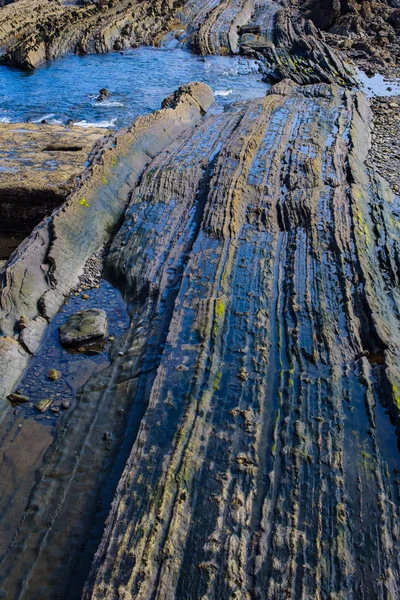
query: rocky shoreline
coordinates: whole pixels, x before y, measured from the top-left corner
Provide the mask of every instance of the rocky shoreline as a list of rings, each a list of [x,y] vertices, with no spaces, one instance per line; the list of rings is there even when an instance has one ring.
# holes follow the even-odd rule
[[[374,98],[371,103],[373,119],[372,146],[370,156],[371,164],[375,166],[379,174],[389,182],[394,193],[398,195],[400,191],[400,159],[398,143],[400,136],[400,97],[390,98],[381,97],[379,98]]]
[[[396,72],[389,55],[398,48],[396,8],[367,1],[364,6],[314,2],[292,6],[282,3],[239,0],[69,3],[17,0],[0,9],[0,41],[6,48],[2,61],[29,69],[69,52],[103,52],[143,43],[162,43],[171,33],[201,54],[242,54],[259,60],[264,80],[275,83],[262,99],[234,102],[223,111],[209,111],[214,99],[211,89],[202,83],[186,84],[165,100],[161,110],[103,138],[84,132],[74,162],[67,162],[69,188],[67,199],[41,222],[13,254],[1,272],[0,355],[0,510],[11,522],[0,521],[0,596],[21,600],[99,600],[103,598],[241,600],[279,598],[389,599],[400,596],[400,464],[395,435],[400,432],[399,161],[400,97],[367,99],[355,86],[355,73],[345,60],[350,54],[359,64],[393,76]],[[62,412],[62,368],[49,362],[57,355],[68,365],[68,346],[86,343],[88,319],[102,344],[98,361],[88,362],[85,347],[77,347],[76,384]],[[48,376],[42,398],[29,399],[29,390],[42,393],[29,366],[41,352]],[[110,337],[109,321],[118,289],[128,312]],[[62,163],[52,174],[51,186],[66,186]],[[50,176],[39,160],[35,167],[43,180]],[[95,141],[84,172],[81,161]]]

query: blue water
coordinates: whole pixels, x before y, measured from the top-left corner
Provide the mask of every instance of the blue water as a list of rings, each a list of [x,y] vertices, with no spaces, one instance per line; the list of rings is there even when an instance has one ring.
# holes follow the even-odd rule
[[[151,112],[159,108],[163,99],[181,85],[193,81],[202,81],[210,85],[216,94],[216,109],[222,108],[234,100],[247,99],[264,96],[268,86],[261,81],[257,62],[238,57],[201,57],[179,48],[141,48],[120,53],[79,57],[73,54],[30,73],[22,72],[14,68],[0,67],[0,122],[39,122],[44,119],[50,123],[66,124],[71,121],[81,126],[120,127],[130,124],[138,115]],[[105,102],[97,102],[98,91],[105,87],[113,94]]]

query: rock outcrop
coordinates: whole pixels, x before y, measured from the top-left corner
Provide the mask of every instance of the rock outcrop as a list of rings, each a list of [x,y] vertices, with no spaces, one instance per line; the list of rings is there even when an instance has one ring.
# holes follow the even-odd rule
[[[328,84],[301,86],[283,80],[265,98],[236,105],[189,128],[144,166],[142,178],[131,180],[126,217],[112,243],[106,265],[107,277],[123,291],[132,325],[111,349],[112,365],[92,377],[69,412],[37,476],[23,520],[1,562],[1,589],[21,600],[49,597],[78,598],[83,571],[98,546],[83,596],[85,600],[109,598],[206,598],[219,600],[257,598],[396,598],[399,594],[398,479],[389,475],[393,458],[380,434],[377,407],[381,402],[399,414],[398,224],[392,213],[394,199],[387,185],[365,162],[369,147],[369,108],[363,96]],[[114,495],[101,543],[99,538]]]
[[[148,116],[140,117],[129,130],[122,130],[102,140],[92,154],[90,166],[80,178],[76,190],[71,193],[66,202],[41,223],[15,252],[0,275],[0,333],[6,337],[0,339],[0,397],[5,398],[19,379],[29,359],[29,349],[19,342],[18,325],[21,315],[28,319],[23,334],[38,341],[43,335],[44,323],[56,314],[65,298],[76,284],[84,266],[89,257],[107,243],[126,206],[129,191],[151,160],[177,137],[200,121],[202,116],[213,101],[212,91],[205,84],[190,84],[181,88],[170,107]],[[14,360],[8,362],[9,348],[13,349]]]
[[[55,0],[18,0],[0,10],[0,46],[5,47],[1,62],[31,70],[46,61],[57,58],[71,52],[81,54],[97,52],[102,53],[112,50],[122,50],[126,48],[143,44],[151,44],[168,31],[173,23],[176,8],[180,6],[179,0],[155,0],[115,0],[87,3],[83,6],[73,5]]]
[[[121,0],[85,4],[85,6],[68,6],[55,2],[44,2],[40,0],[20,0],[0,10],[0,44],[5,47],[1,62],[29,69],[35,68],[46,60],[56,58],[70,52],[83,53],[119,50],[144,44],[158,44],[168,32],[187,27],[186,41],[200,53],[222,55],[242,53],[260,58],[266,64],[265,71],[271,80],[276,81],[289,77],[298,83],[331,82],[342,84],[355,84],[351,72],[339,56],[325,42],[321,34],[310,20],[306,19],[297,7],[288,7],[285,2],[250,0],[179,0],[148,2]]]
[[[11,241],[10,236],[20,241],[29,234],[36,225],[56,207],[63,203],[74,187],[77,177],[81,175],[85,169],[85,163],[97,142],[108,133],[105,129],[92,128],[88,130],[78,127],[65,127],[57,125],[43,124],[38,125],[27,123],[6,124],[0,123],[1,146],[0,151],[0,244],[1,258],[8,258],[18,244]]]
[[[386,72],[388,68],[397,70],[397,76],[400,75],[398,68],[400,57],[400,3],[396,0],[367,0],[360,2],[353,0],[348,0],[340,2],[336,0],[305,0],[302,4],[304,14],[313,20],[317,27],[329,32],[328,38],[332,45],[346,50],[353,60],[365,62],[364,66],[369,70]]]

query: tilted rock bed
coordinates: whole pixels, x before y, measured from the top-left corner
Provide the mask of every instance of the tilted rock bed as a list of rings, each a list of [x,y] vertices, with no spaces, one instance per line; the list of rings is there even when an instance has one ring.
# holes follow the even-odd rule
[[[136,184],[144,169],[156,155],[186,130],[199,123],[214,99],[210,87],[200,83],[194,83],[182,87],[167,103],[167,107],[151,115],[138,118],[130,129],[119,131],[101,140],[96,146],[90,158],[89,166],[79,179],[73,192],[68,196],[67,201],[39,224],[12,256],[0,274],[0,398],[8,395],[23,374],[30,357],[39,347],[49,321],[57,313],[65,298],[79,283],[85,273],[85,265],[109,242],[126,207],[130,187]],[[30,343],[20,338],[19,322],[22,315],[26,321],[23,335]],[[0,419],[5,406],[0,401]]]
[[[37,475],[22,522],[1,562],[1,586],[10,596],[27,599],[48,596],[77,598],[97,547],[82,598],[300,598],[394,598],[399,595],[398,476],[396,457],[389,450],[382,429],[390,418],[377,408],[383,403],[395,418],[399,410],[398,225],[392,214],[393,197],[386,183],[365,162],[370,144],[370,112],[364,96],[325,84],[302,87],[284,80],[265,99],[232,105],[230,109],[184,130],[145,165],[142,179],[130,181],[129,206],[106,259],[106,277],[124,293],[132,325],[113,346],[111,366],[92,377],[64,422]]]
[[[348,57],[370,72],[377,72],[392,76],[400,76],[399,64],[400,60],[400,3],[396,0],[366,0],[362,2],[351,0],[344,2],[336,2],[332,0],[303,0],[301,3],[304,14],[312,19],[315,24],[329,34],[324,38],[334,47],[346,53]]]
[[[87,3],[83,6],[73,6],[41,0],[20,0],[0,9],[0,44],[4,49],[1,59],[2,63],[32,70],[45,62],[71,52],[79,54],[100,53],[148,44],[156,45],[168,40],[171,33],[201,54],[225,55],[241,53],[259,58],[265,65],[265,74],[274,82],[289,76],[299,83],[332,82],[347,85],[355,84],[352,73],[338,54],[326,44],[320,31],[296,6],[287,6],[286,2],[251,0],[183,0],[162,1],[114,0],[108,2]]]

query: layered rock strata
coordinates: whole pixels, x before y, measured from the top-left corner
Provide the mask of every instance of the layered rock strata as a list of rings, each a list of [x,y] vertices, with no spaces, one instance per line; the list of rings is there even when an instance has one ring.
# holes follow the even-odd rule
[[[363,64],[365,68],[369,70],[383,72],[396,71],[396,75],[400,77],[400,72],[398,67],[400,56],[400,2],[396,0],[368,0],[361,2],[350,0],[343,2],[332,0],[306,0],[301,3],[305,15],[312,19],[317,26],[330,33],[328,38],[333,45],[345,50],[352,59]]]
[[[289,76],[298,83],[333,82],[347,85],[354,83],[351,73],[339,56],[325,43],[321,33],[296,7],[288,7],[285,2],[250,0],[186,0],[144,2],[121,0],[110,2],[91,3],[84,6],[68,6],[55,2],[45,2],[41,0],[20,0],[0,10],[0,42],[5,48],[2,58],[3,63],[31,69],[48,60],[73,52],[80,54],[124,49],[144,44],[158,44],[170,30],[181,30],[182,25],[187,28],[186,41],[201,54],[235,54],[240,52],[260,58],[266,65],[266,72],[275,82]]]
[[[394,457],[382,438],[382,404],[396,415],[399,408],[398,225],[393,215],[393,196],[384,181],[365,162],[370,143],[370,112],[364,97],[330,85],[298,86],[285,80],[264,99],[237,104],[187,130],[147,164],[140,181],[133,181],[125,219],[112,243],[106,266],[107,277],[124,293],[132,325],[114,345],[111,364],[87,383],[40,469],[21,524],[1,563],[1,587],[12,598],[79,597],[76,566],[89,563],[99,539],[89,531],[98,531],[113,495],[114,499],[83,595],[84,600],[106,598],[340,598],[396,598],[399,594],[399,485]]]
[[[102,53],[112,50],[120,50],[142,44],[150,44],[169,30],[175,15],[175,11],[182,3],[178,0],[158,0],[154,1],[122,0],[101,1],[81,6],[61,3],[57,0],[19,0],[0,9],[0,46],[5,47],[1,62],[29,69],[34,68],[46,61],[73,52],[80,54],[97,52]]]
[[[391,213],[393,198],[384,181],[364,165],[369,145],[369,108],[364,98],[327,85],[300,87],[284,82],[263,100],[233,107],[228,113],[206,123],[154,160],[132,198],[125,222],[111,247],[108,272],[125,293],[133,320],[130,336],[124,340],[124,358],[112,366],[118,381],[129,383],[131,398],[147,407],[118,489],[84,594],[85,600],[109,597],[166,598],[385,598],[399,595],[398,482],[389,477],[385,451],[377,429],[376,404],[392,398],[394,415],[398,401],[398,223]]]
[[[77,187],[64,204],[43,221],[19,247],[1,273],[0,324],[0,397],[4,398],[19,379],[26,366],[30,354],[35,353],[38,348],[48,321],[56,314],[65,297],[76,284],[88,258],[107,243],[126,206],[129,191],[136,182],[144,169],[154,157],[184,131],[200,121],[202,116],[213,101],[212,90],[203,84],[191,84],[182,88],[174,97],[169,107],[148,116],[140,117],[129,130],[123,130],[102,140],[93,153],[90,166],[81,177]],[[24,340],[18,336],[18,323],[22,315],[25,319]],[[0,413],[4,406],[4,402],[0,407]]]

